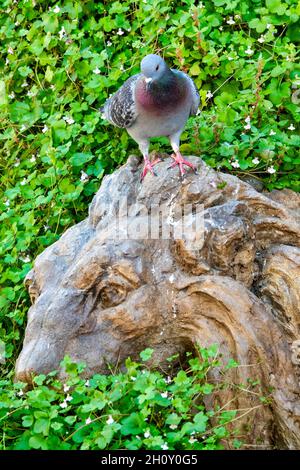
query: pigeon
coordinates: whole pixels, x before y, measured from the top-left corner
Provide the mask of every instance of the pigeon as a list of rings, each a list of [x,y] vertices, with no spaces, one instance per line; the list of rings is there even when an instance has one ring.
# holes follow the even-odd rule
[[[184,165],[192,169],[196,174],[196,167],[182,156],[179,149],[180,143],[180,137],[189,116],[196,115],[199,105],[200,99],[198,90],[193,80],[184,72],[169,68],[163,58],[155,54],[148,54],[140,63],[140,73],[130,76],[114,95],[107,99],[100,111],[102,112],[102,117],[115,126],[126,129],[129,134],[137,143],[144,159],[144,166],[141,175],[141,182],[148,172],[155,176],[153,167],[162,160],[158,158],[151,162],[149,158],[149,139],[153,137],[168,136],[173,152],[172,157],[174,161],[170,168],[179,167],[181,179],[185,173]]]

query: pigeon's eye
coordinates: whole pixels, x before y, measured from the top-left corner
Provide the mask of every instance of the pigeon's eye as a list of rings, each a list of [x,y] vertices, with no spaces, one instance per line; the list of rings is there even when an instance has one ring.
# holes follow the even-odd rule
[[[159,67],[159,65],[156,66],[156,71],[158,71]]]

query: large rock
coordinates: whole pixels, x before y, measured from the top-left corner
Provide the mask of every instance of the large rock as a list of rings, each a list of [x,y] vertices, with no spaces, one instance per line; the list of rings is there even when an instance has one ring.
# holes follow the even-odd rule
[[[25,281],[32,300],[23,348],[16,365],[16,375],[18,379],[30,382],[32,373],[46,373],[56,368],[67,353],[75,360],[87,362],[86,375],[106,371],[107,363],[120,363],[128,356],[135,357],[147,346],[155,349],[154,361],[162,364],[172,353],[188,350],[197,342],[203,346],[218,343],[224,359],[233,358],[242,365],[231,372],[231,380],[236,384],[247,383],[247,378],[260,379],[262,392],[272,399],[269,407],[256,402],[256,394],[241,394],[231,387],[207,399],[208,407],[214,401],[244,410],[247,440],[254,445],[285,447],[300,448],[300,411],[299,390],[300,340],[299,330],[300,318],[300,196],[290,191],[259,193],[253,187],[233,176],[212,171],[197,157],[189,157],[198,168],[199,175],[189,174],[181,184],[177,169],[167,170],[169,159],[156,166],[158,177],[147,176],[141,185],[139,181],[140,168],[136,157],[130,157],[128,163],[111,175],[106,176],[91,205],[88,218],[70,229],[55,243],[38,256]],[[159,224],[164,236],[149,237],[148,230],[149,213],[155,219],[155,207],[164,210]],[[186,211],[183,236],[176,232],[182,218],[182,208]],[[166,227],[174,231],[169,237],[165,232]],[[129,223],[126,215],[126,202],[129,210]],[[219,380],[218,373],[211,380]]]

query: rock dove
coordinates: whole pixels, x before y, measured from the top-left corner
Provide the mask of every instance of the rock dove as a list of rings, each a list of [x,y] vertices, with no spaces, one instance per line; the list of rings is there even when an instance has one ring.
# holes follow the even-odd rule
[[[154,174],[153,166],[162,160],[149,161],[149,139],[152,137],[167,136],[174,152],[172,156],[174,162],[170,167],[179,166],[181,177],[185,174],[184,164],[196,171],[195,166],[183,158],[179,150],[180,136],[189,116],[196,115],[200,99],[198,90],[192,79],[182,71],[171,69],[161,57],[155,54],[149,54],[141,62],[141,72],[130,77],[119,89],[115,94],[108,99],[100,110],[104,118],[117,127],[126,128],[129,134],[138,144],[144,159],[144,166],[141,176],[142,181],[148,172]]]

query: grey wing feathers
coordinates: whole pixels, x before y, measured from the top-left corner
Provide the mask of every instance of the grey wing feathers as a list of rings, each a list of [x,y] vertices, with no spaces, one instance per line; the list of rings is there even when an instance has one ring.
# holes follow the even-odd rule
[[[200,97],[199,92],[194,82],[188,75],[183,72],[182,72],[185,77],[188,81],[190,88],[191,86],[192,96],[192,101],[190,115],[196,115],[197,113],[200,102]]]
[[[192,103],[190,116],[196,116],[199,107],[200,101],[200,97],[198,89],[195,84],[194,80],[192,80],[187,74],[186,76],[190,83],[191,88],[192,86]]]
[[[141,74],[136,74],[128,79],[113,96],[108,99],[100,110],[103,114],[104,117],[114,125],[118,127],[125,128],[129,128],[133,124],[137,117],[137,110],[136,110],[134,94],[136,83]]]

